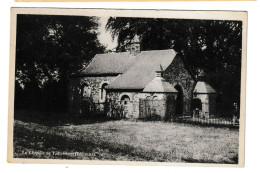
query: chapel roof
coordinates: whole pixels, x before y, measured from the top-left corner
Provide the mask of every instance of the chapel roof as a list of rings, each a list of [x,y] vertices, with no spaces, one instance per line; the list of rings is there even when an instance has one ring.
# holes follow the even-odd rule
[[[135,61],[128,70],[126,70],[123,74],[118,77],[111,83],[107,86],[107,89],[144,89],[148,83],[149,83],[154,79],[156,75],[156,71],[160,71],[162,69],[160,68],[166,69],[171,63],[175,57],[177,53],[173,50],[172,49],[169,49],[165,50],[159,50],[147,51],[143,51],[137,55],[136,54]]]
[[[204,94],[217,93],[209,84],[203,81],[198,81],[194,89],[193,93]]]
[[[80,75],[94,75],[111,74],[115,74],[115,75],[123,73],[135,62],[136,57],[129,54],[131,53],[128,52],[125,52],[121,53],[115,53],[101,54],[97,54],[92,60],[89,65],[80,72]]]

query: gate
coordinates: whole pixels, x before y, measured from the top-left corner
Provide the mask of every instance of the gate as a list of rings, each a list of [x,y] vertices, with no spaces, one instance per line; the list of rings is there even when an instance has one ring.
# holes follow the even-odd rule
[[[154,100],[140,99],[139,102],[139,117],[140,119],[155,120],[160,120],[164,118],[166,110],[166,104],[165,100]]]

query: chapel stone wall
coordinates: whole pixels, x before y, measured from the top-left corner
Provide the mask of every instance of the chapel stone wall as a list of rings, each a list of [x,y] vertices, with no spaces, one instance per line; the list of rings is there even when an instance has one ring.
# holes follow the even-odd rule
[[[172,63],[167,68],[164,72],[163,75],[164,78],[175,87],[177,85],[181,86],[183,93],[183,114],[184,116],[189,115],[187,116],[192,116],[192,112],[191,107],[192,96],[193,90],[195,86],[195,81],[188,69],[185,65],[180,55],[177,55],[174,59]]]

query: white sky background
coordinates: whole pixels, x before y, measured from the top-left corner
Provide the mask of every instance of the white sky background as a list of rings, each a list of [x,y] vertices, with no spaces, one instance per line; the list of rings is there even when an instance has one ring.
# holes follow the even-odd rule
[[[100,34],[99,33],[98,38],[101,44],[103,44],[106,48],[107,50],[111,50],[115,48],[117,45],[117,38],[115,38],[113,42],[112,37],[110,31],[106,31],[105,27],[107,22],[109,18],[110,17],[100,17],[99,22],[99,27],[98,31]]]

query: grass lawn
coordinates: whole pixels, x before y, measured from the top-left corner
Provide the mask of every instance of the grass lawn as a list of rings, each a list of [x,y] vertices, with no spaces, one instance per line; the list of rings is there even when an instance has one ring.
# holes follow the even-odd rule
[[[60,126],[55,126],[51,127],[39,124],[20,121],[16,120],[14,124],[14,158],[31,158],[66,159],[95,160],[145,161],[168,162],[188,162],[211,163],[220,163],[237,164],[238,160],[238,150],[239,134],[238,130],[224,128],[206,127],[194,126],[186,124],[169,123],[161,122],[136,122],[120,120],[121,121],[109,121],[90,124],[78,125],[73,125],[69,124]]]

